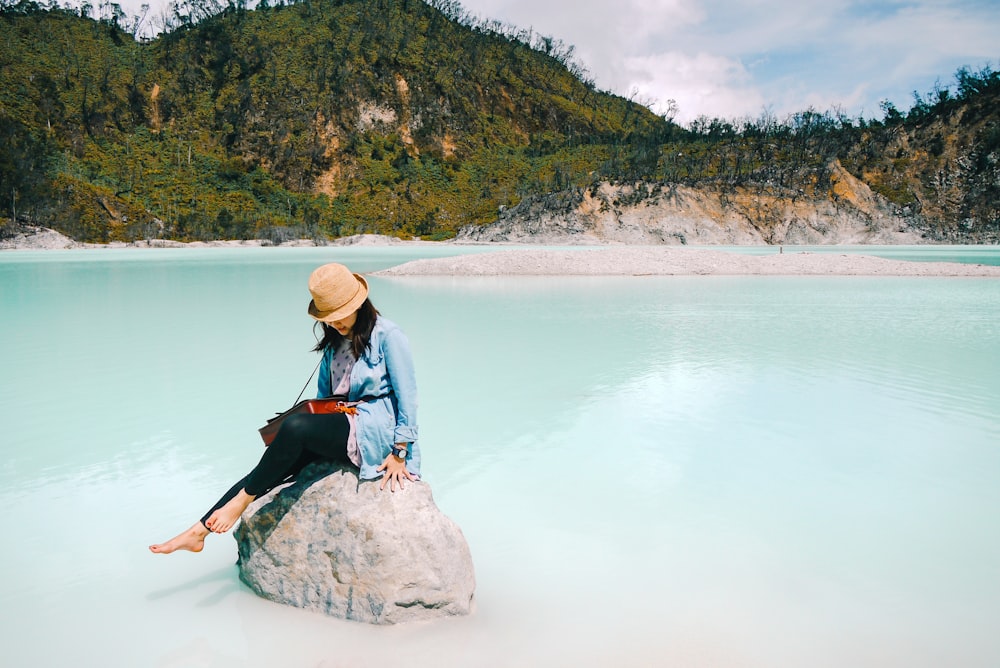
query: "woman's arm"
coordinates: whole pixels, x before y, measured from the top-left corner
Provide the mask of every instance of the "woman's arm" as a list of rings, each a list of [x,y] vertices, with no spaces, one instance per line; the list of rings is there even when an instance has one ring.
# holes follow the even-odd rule
[[[408,446],[417,439],[417,389],[411,351],[407,337],[400,330],[396,329],[388,333],[384,340],[383,347],[386,368],[393,391],[396,397],[396,422],[392,440],[399,446]],[[385,471],[380,489],[384,489],[388,483],[393,492],[397,483],[402,490],[404,478],[413,481],[413,477],[406,468],[406,460],[389,453],[377,471]]]
[[[329,350],[324,350],[322,354],[322,358],[320,363],[317,382],[318,390],[317,398],[326,398],[331,396],[332,392],[330,372],[330,356],[327,354]]]
[[[396,423],[392,440],[398,444],[404,443],[408,444],[417,440],[418,433],[417,420],[417,389],[413,362],[408,340],[401,330],[396,329],[386,334],[383,348],[386,368],[393,391],[396,396],[397,404]]]

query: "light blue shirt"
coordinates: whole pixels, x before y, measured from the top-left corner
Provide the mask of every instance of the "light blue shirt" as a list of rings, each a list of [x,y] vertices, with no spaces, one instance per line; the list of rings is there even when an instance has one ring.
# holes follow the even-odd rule
[[[357,405],[356,434],[361,457],[360,472],[361,479],[379,478],[383,473],[376,470],[390,453],[395,443],[409,443],[406,465],[411,474],[420,475],[420,452],[417,440],[417,392],[414,369],[408,339],[395,323],[379,315],[376,320],[368,348],[351,369],[349,401],[359,401],[364,397],[380,397],[373,401],[362,401]],[[318,399],[332,396],[330,365],[335,351],[330,347],[324,352],[319,371],[318,384]]]

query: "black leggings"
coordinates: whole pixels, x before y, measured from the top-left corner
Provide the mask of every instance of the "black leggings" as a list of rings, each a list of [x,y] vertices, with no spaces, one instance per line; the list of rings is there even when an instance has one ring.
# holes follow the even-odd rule
[[[344,414],[294,414],[285,419],[270,446],[266,448],[259,462],[253,470],[230,488],[200,520],[203,525],[214,512],[223,506],[242,489],[252,496],[259,497],[280,484],[290,481],[310,462],[325,460],[354,466],[347,455],[347,443],[350,427],[348,419]]]

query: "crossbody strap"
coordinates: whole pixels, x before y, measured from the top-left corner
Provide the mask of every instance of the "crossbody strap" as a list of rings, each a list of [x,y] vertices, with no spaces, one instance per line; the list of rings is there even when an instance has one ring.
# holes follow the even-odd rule
[[[305,391],[312,381],[316,374],[323,360],[323,355],[321,355],[320,361],[310,375],[295,401],[292,405],[298,404],[301,398]]]

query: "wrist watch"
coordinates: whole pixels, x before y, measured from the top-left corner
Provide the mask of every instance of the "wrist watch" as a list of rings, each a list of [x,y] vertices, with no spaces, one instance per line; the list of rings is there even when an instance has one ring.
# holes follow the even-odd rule
[[[405,459],[407,455],[407,445],[394,445],[392,449],[392,454],[400,459]]]

